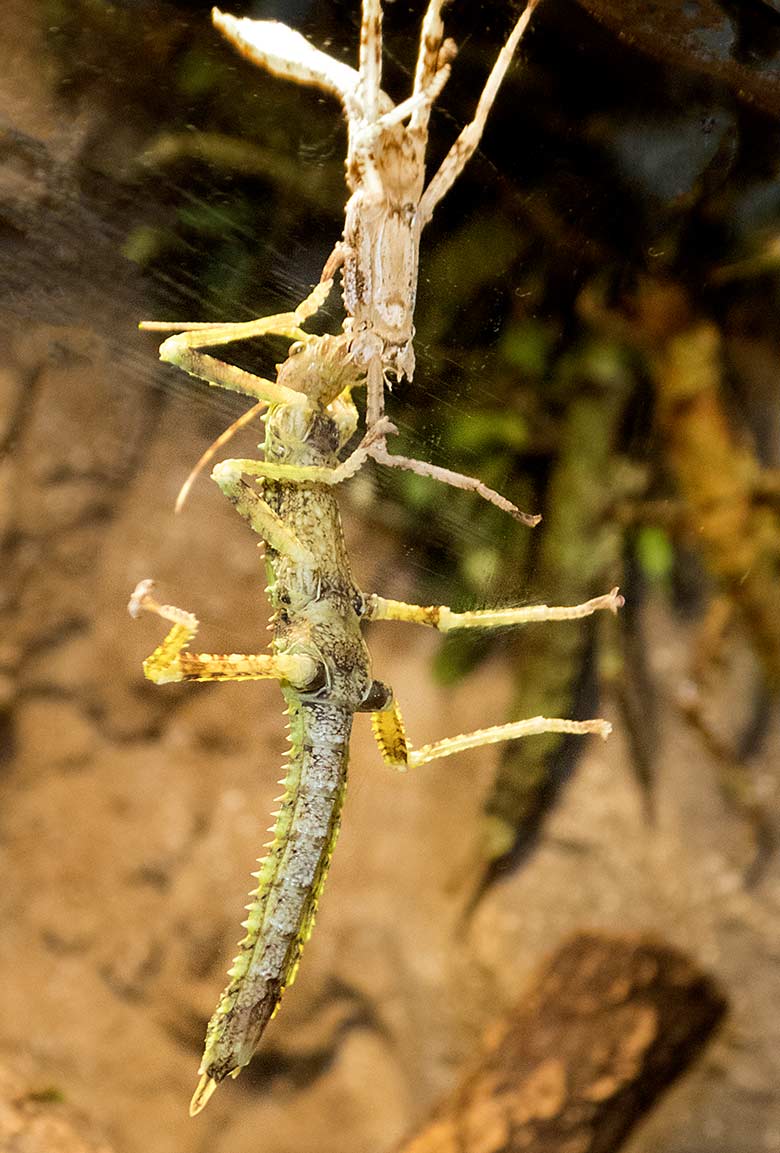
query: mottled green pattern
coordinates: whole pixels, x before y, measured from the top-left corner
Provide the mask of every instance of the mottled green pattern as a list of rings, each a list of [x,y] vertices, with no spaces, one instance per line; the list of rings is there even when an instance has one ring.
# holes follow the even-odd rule
[[[344,710],[301,704],[297,694],[287,688],[284,695],[288,703],[290,752],[283,794],[267,855],[261,860],[245,926],[246,932],[229,973],[230,979],[209,1024],[200,1072],[217,1081],[249,1063],[265,1026],[277,1010],[284,989],[294,981],[303,945],[309,937],[337,836],[345,789],[351,714]],[[343,744],[321,745],[322,728],[340,727],[344,733]]]

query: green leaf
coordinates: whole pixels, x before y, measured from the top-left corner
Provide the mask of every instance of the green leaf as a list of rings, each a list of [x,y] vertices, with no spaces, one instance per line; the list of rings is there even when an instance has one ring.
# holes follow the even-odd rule
[[[663,583],[670,578],[674,563],[674,549],[671,539],[665,530],[657,526],[647,525],[641,527],[636,536],[636,556],[642,571],[648,580],[654,583]]]

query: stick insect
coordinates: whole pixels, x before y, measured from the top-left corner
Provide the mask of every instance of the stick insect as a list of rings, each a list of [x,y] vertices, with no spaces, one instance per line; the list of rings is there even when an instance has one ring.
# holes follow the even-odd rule
[[[392,689],[372,677],[370,656],[361,632],[362,621],[405,621],[439,629],[499,628],[533,622],[574,620],[607,609],[615,613],[623,602],[616,590],[573,607],[534,606],[458,613],[445,606],[419,606],[360,592],[349,567],[334,488],[362,468],[386,417],[373,424],[351,454],[341,457],[359,422],[351,391],[365,380],[365,369],[347,354],[348,335],[311,336],[301,327],[324,302],[331,283],[319,285],[294,312],[239,324],[208,325],[169,337],[160,348],[160,358],[215,386],[237,391],[267,406],[263,459],[228,459],[214,466],[212,479],[264,542],[273,631],[269,654],[218,654],[189,652],[199,626],[194,614],[156,601],[151,580],[138,584],[128,605],[133,616],[149,610],[171,623],[170,631],[144,664],[145,675],[154,682],[278,679],[289,715],[289,762],[267,856],[260,860],[239,951],[229,971],[229,981],[208,1027],[200,1081],[189,1109],[194,1116],[205,1106],[218,1083],[247,1065],[287,986],[293,982],[303,945],[309,936],[336,838],[347,777],[348,744],[354,712],[371,712],[373,731],[384,762],[402,771],[472,748],[545,732],[609,735],[611,726],[603,719],[578,721],[540,717],[508,723],[411,748]],[[296,341],[273,381],[260,378],[200,350],[267,333],[285,336]]]
[[[430,0],[423,20],[412,94],[396,106],[381,87],[382,59],[382,0],[363,0],[358,72],[314,47],[300,34],[278,22],[236,18],[213,9],[213,22],[244,56],[275,75],[323,89],[340,100],[348,125],[347,182],[351,195],[346,206],[344,234],[323,268],[323,280],[329,279],[341,265],[349,355],[367,374],[366,424],[377,429],[368,454],[387,466],[409,468],[410,460],[388,452],[385,436],[394,428],[380,424],[384,410],[384,385],[389,373],[412,380],[415,365],[413,320],[417,287],[420,238],[438,203],[452,186],[479,144],[491,107],[538,0],[529,0],[497,57],[480,96],[473,120],[461,131],[435,175],[425,184],[425,161],[430,113],[448,79],[457,46],[445,36],[441,13],[445,0]],[[414,461],[414,471],[459,487],[478,488],[482,495],[527,524],[538,523],[475,480],[425,462]]]
[[[344,238],[325,268],[322,282],[294,312],[239,324],[150,324],[143,327],[176,331],[161,345],[160,358],[213,385],[254,397],[256,404],[235,426],[267,407],[263,459],[224,460],[213,469],[212,478],[264,542],[274,634],[269,654],[191,654],[199,623],[191,613],[156,601],[149,579],[138,584],[128,606],[134,615],[147,610],[170,622],[170,632],[143,665],[154,682],[278,679],[288,708],[290,757],[267,857],[261,858],[242,939],[225,989],[210,1023],[191,1114],[199,1113],[223,1078],[237,1075],[250,1060],[285,988],[293,981],[314,917],[337,834],[347,775],[348,744],[354,712],[371,712],[373,731],[385,763],[403,770],[479,746],[546,732],[609,735],[609,722],[538,717],[471,732],[412,749],[392,689],[374,678],[361,627],[363,620],[401,620],[446,631],[576,619],[623,604],[617,590],[573,607],[542,606],[457,613],[446,606],[419,606],[362,593],[352,578],[333,487],[355,475],[369,457],[475,491],[530,524],[537,522],[475,479],[387,453],[384,441],[394,429],[383,413],[385,373],[411,377],[414,366],[412,343],[419,240],[422,228],[478,143],[489,108],[536,0],[530,2],[493,68],[474,118],[424,192],[424,157],[430,108],[447,79],[454,46],[443,38],[440,0],[431,0],[424,22],[413,97],[395,108],[380,89],[381,8],[377,0],[364,0],[359,74],[331,60],[284,26],[232,19],[215,12],[215,22],[236,39],[262,28],[265,46],[250,53],[272,70],[334,91],[344,102],[350,129],[350,199]],[[271,333],[296,341],[273,381],[257,377],[200,350]],[[325,302],[340,263],[348,318],[341,335],[312,336],[301,327]],[[351,390],[368,385],[367,431],[357,447],[343,456],[359,422]]]

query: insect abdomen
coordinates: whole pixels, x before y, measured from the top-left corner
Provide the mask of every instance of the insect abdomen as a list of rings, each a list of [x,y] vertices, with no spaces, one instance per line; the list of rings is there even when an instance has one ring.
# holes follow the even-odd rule
[[[209,1024],[201,1069],[202,1079],[190,1108],[194,1113],[203,1107],[215,1084],[231,1073],[235,1074],[251,1059],[266,1025],[276,1011],[285,988],[294,980],[302,948],[311,933],[317,905],[337,836],[345,788],[351,713],[338,706],[300,701],[298,697],[286,692],[290,722],[290,761],[269,853],[261,862],[245,925],[247,932],[229,972],[230,980]]]

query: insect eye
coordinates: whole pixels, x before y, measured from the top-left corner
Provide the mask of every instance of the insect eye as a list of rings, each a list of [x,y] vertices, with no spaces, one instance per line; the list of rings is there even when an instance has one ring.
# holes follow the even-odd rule
[[[297,356],[303,351],[305,347],[305,343],[302,341],[298,341],[291,345],[288,351],[288,356]]]
[[[356,615],[359,617],[363,616],[366,610],[366,604],[365,599],[362,593],[356,592],[352,599],[352,606]]]

